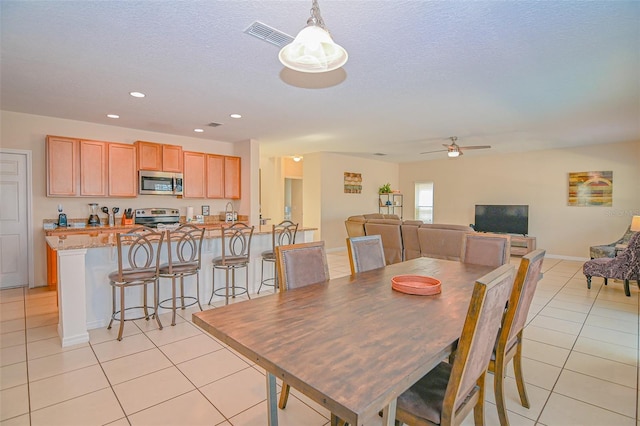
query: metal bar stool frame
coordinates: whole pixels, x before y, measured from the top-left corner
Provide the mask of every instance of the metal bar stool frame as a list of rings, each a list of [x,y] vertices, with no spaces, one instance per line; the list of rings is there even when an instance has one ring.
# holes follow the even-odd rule
[[[172,310],[172,321],[171,326],[175,325],[177,305],[176,279],[179,278],[180,286],[180,307],[183,311],[186,308],[197,304],[202,312],[202,307],[200,303],[199,285],[199,272],[201,268],[201,252],[205,229],[189,224],[184,224],[173,230],[166,230],[167,256],[168,262],[160,265],[159,272],[159,278],[170,278],[172,282],[172,297],[162,300],[157,304],[162,308]],[[184,285],[184,277],[193,276],[194,274],[196,278],[196,297],[190,296],[185,296]],[[185,304],[185,299],[190,300],[190,303]],[[170,307],[167,302],[171,302]]]
[[[263,285],[268,286],[274,286],[274,293],[278,289],[277,266],[275,252],[275,248],[279,246],[295,244],[295,241],[297,233],[298,225],[289,220],[286,220],[276,225],[272,225],[272,249],[262,253],[261,268],[261,276],[260,285],[257,292],[259,294]],[[272,278],[264,278],[264,270],[265,262],[273,263],[274,275]]]
[[[117,340],[121,341],[125,321],[144,319],[148,320],[153,315],[156,319],[159,329],[163,327],[157,314],[158,304],[158,286],[160,253],[165,234],[144,226],[133,229],[126,233],[117,233],[116,238],[117,242],[118,270],[109,273],[110,284],[112,289],[112,315],[107,329],[111,329],[114,320],[120,322]],[[143,304],[139,306],[125,307],[125,289],[134,286],[143,286]],[[151,314],[147,301],[147,288],[148,284],[153,284],[153,305]],[[144,314],[138,317],[126,318],[125,313],[134,309],[142,309]],[[120,309],[116,311],[116,289],[120,290]],[[127,257],[123,257],[123,245],[128,247]],[[129,267],[124,267],[126,261]]]
[[[249,299],[251,298],[248,289],[248,281],[249,273],[248,266],[250,259],[250,251],[252,238],[255,227],[241,223],[237,223],[227,228],[221,228],[221,246],[222,252],[221,256],[212,260],[213,269],[212,280],[212,294],[208,303],[210,306],[214,295],[217,296],[225,297],[225,306],[229,302],[229,289],[234,299],[237,295],[246,294]],[[216,269],[221,269],[225,271],[225,287],[216,290],[215,285],[215,275]],[[246,268],[245,287],[236,286],[235,275],[236,269]],[[231,284],[230,286],[229,273],[231,270]],[[224,294],[220,293],[224,290]]]

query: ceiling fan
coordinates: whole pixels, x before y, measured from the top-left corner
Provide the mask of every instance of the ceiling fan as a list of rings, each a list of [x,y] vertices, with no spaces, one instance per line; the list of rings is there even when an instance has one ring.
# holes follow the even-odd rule
[[[447,151],[447,155],[454,158],[462,155],[464,150],[483,149],[487,149],[492,147],[489,145],[467,146],[459,146],[456,142],[458,138],[455,136],[453,136],[448,138],[451,140],[451,144],[444,144],[442,145],[448,149],[444,150],[441,150],[422,152],[419,154],[424,154]]]

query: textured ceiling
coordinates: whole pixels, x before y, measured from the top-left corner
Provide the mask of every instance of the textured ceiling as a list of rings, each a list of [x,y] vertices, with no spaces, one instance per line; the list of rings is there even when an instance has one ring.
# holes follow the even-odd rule
[[[445,153],[418,154],[441,148],[449,136],[458,135],[460,145],[493,145],[491,150],[469,151],[466,156],[514,151],[640,140],[640,1],[373,1],[319,1],[322,15],[335,40],[349,51],[349,60],[342,70],[313,76],[284,69],[277,59],[278,48],[242,32],[257,20],[295,37],[308,18],[311,1],[1,1],[1,109],[230,142],[249,139],[259,139],[263,155],[288,155],[327,151],[400,162],[441,158]],[[132,89],[148,94],[142,101],[128,96]],[[242,113],[242,120],[229,119],[230,113]],[[122,116],[116,121],[106,118],[107,112]],[[224,124],[215,128],[205,127],[210,121]],[[197,127],[206,128],[202,135],[192,132]]]

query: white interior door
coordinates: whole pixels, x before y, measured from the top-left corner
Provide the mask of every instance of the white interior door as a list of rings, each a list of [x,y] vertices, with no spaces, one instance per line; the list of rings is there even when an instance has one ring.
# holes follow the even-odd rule
[[[0,288],[28,286],[29,280],[28,213],[27,157],[25,154],[0,152]]]

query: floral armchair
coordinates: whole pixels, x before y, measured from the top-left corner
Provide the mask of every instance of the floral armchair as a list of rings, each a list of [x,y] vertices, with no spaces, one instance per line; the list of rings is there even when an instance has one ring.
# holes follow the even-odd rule
[[[586,277],[588,288],[591,289],[591,278],[595,276],[604,278],[604,284],[607,285],[608,278],[615,279],[619,279],[624,281],[624,288],[626,296],[630,296],[629,281],[636,280],[640,289],[640,232],[634,232],[628,244],[627,248],[615,258],[598,258],[587,261],[583,266],[583,272]]]
[[[634,234],[634,232],[630,230],[630,226],[623,236],[618,240],[609,244],[592,246],[590,248],[590,259],[603,258],[611,258],[615,257],[615,246],[621,244],[628,244],[631,238]]]

